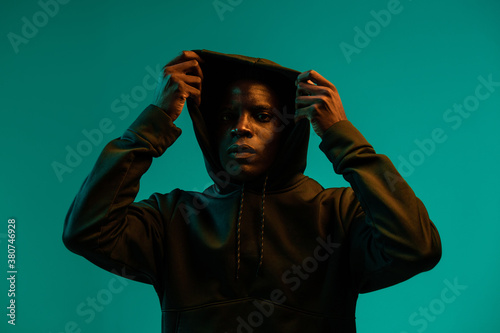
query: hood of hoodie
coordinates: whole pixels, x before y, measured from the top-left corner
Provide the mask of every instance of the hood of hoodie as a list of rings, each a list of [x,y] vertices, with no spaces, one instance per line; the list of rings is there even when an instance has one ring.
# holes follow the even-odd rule
[[[278,95],[283,105],[280,115],[283,125],[283,138],[280,149],[272,166],[268,171],[266,181],[266,189],[270,191],[284,188],[290,185],[293,179],[304,172],[306,164],[310,125],[305,118],[296,123],[293,118],[295,111],[295,81],[300,72],[280,65],[267,59],[231,54],[225,54],[207,50],[193,50],[204,60],[200,65],[204,77],[202,83],[201,105],[197,106],[191,98],[187,99],[187,108],[193,123],[194,131],[198,142],[204,156],[205,164],[209,175],[216,185],[219,192],[223,193],[237,190],[241,185],[230,182],[228,173],[224,169],[219,159],[218,146],[211,129],[210,120],[215,118],[217,110],[213,107],[222,97],[227,85],[236,79],[246,78],[259,80],[269,84]],[[262,186],[262,184],[254,184],[256,189]],[[251,184],[246,184],[247,188],[252,188]]]

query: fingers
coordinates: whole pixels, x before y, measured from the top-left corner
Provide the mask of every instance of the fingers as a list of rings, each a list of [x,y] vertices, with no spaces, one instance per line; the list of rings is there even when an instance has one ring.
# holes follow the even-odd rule
[[[184,75],[183,80],[184,83],[186,83],[185,88],[189,95],[188,97],[191,97],[199,107],[200,103],[201,105],[201,86],[202,82],[200,77],[196,76],[188,75]]]
[[[309,70],[301,73],[298,75],[295,83],[297,87],[296,96],[305,96],[318,95],[329,96],[337,90],[334,85],[320,74],[313,70]]]
[[[186,61],[173,65],[169,66],[165,66],[163,75],[165,76],[169,74],[177,73],[181,73],[185,74],[198,76],[203,79],[203,74],[199,65],[199,64],[198,60],[194,59]]]
[[[296,91],[296,109],[304,108],[309,106],[313,106],[316,104],[323,105],[336,94],[336,89],[334,85],[314,70],[310,70],[302,73],[297,76],[296,83],[297,88]],[[311,119],[312,115],[308,118]],[[315,107],[311,108],[315,110]]]
[[[331,93],[331,88],[327,87],[314,85],[314,84],[299,82],[297,86],[296,93],[296,97],[298,98],[303,96],[322,95],[330,95]]]
[[[154,104],[165,111],[171,118],[174,122],[179,117],[185,104],[187,98],[191,98],[198,106],[201,104],[201,91],[203,74],[199,64],[205,62],[199,55],[192,51],[184,51],[179,55],[163,67],[163,71],[160,75],[154,99]]]
[[[308,83],[306,82],[311,80],[311,84],[319,85],[320,86],[326,86],[334,89],[334,85],[329,81],[317,72],[314,70],[309,70],[304,72],[303,72],[298,75],[296,81],[296,85],[300,82]]]
[[[198,89],[188,84],[187,85],[185,80],[184,82],[182,92],[182,98],[184,99],[188,98],[192,98],[195,103],[199,106],[201,103],[201,90]]]
[[[310,96],[300,96],[295,99],[295,108],[298,109],[306,107],[315,104],[322,105],[326,103],[326,100],[324,96],[312,95]]]
[[[167,86],[167,90],[171,91],[179,97],[184,100],[189,97],[193,98],[194,101],[199,105],[201,101],[201,78],[197,76],[176,73],[170,75],[166,77],[168,82]]]
[[[181,54],[176,57],[165,65],[164,67],[170,66],[183,62],[190,60],[196,60],[201,63],[205,62],[204,61],[198,54],[192,51],[186,51],[186,50],[181,52]]]
[[[161,100],[167,97],[161,95],[171,93],[182,101],[189,97],[193,99],[198,106],[201,102],[201,93],[203,74],[199,64],[204,61],[194,51],[183,51],[180,55],[167,64],[163,69],[163,73],[160,74],[160,82],[164,82],[163,87],[159,93],[159,99]]]
[[[202,79],[198,76],[189,75],[189,74],[178,73],[174,73],[172,74],[168,74],[165,78],[172,82],[179,83],[183,82],[199,90],[201,90],[202,83]]]
[[[326,130],[336,122],[347,119],[337,90],[335,86],[314,70],[309,70],[298,75],[295,83],[297,87],[296,91],[295,106],[296,110],[294,120],[297,122],[304,118],[309,120],[316,134],[322,137]]]
[[[190,75],[184,74],[178,74],[179,79],[183,81],[189,85],[199,90],[201,90],[202,81],[201,77],[197,76]]]
[[[199,64],[205,62],[199,55],[192,51],[183,51],[180,55],[175,58],[166,65],[164,66],[162,74],[160,74],[160,81],[169,75],[181,74],[185,74],[189,76],[195,76],[200,77],[203,81],[203,74]],[[201,84],[199,88],[201,90]]]

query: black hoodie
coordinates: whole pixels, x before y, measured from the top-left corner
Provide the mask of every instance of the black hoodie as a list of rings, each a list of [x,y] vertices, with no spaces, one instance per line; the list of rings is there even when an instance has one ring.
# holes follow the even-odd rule
[[[162,310],[162,332],[355,332],[355,307],[358,294],[390,286],[434,267],[442,254],[439,236],[423,205],[386,156],[378,154],[349,121],[339,121],[325,132],[320,147],[333,165],[333,169],[350,183],[351,188],[325,188],[304,174],[309,134],[308,120],[293,123],[294,81],[299,73],[266,60],[195,49],[204,61],[201,67],[204,74],[202,101],[199,108],[188,98],[188,108],[199,144],[204,155],[207,169],[215,183],[202,193],[176,189],[166,194],[155,193],[147,200],[135,202],[141,176],[148,170],[153,158],[162,155],[181,133],[164,111],[151,104],[120,138],[113,140],[106,146],[73,202],[66,219],[63,240],[69,249],[105,269],[138,281],[152,284],[158,294]],[[285,139],[279,157],[268,173],[267,179],[249,184],[233,184],[222,169],[210,132],[211,105],[216,99],[218,88],[234,76],[257,77],[273,85],[288,105],[283,112]]]

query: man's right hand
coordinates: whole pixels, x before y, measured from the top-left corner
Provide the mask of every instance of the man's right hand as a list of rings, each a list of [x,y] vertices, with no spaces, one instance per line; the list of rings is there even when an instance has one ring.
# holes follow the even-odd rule
[[[162,109],[171,117],[173,121],[179,117],[184,106],[185,102],[188,97],[193,99],[196,104],[200,106],[201,100],[201,88],[203,76],[199,63],[203,61],[194,51],[183,51],[182,54],[172,60],[163,68],[163,72],[160,76],[158,85],[155,94],[153,104]]]

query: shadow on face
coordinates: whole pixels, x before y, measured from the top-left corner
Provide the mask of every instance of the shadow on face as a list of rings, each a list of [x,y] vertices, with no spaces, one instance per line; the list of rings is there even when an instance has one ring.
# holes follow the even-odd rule
[[[278,152],[284,127],[279,116],[280,104],[277,94],[265,83],[255,80],[246,79],[236,81],[227,86],[222,96],[221,101],[215,111],[214,127],[219,156],[222,167],[230,174],[233,181],[242,182],[251,181],[265,174],[273,163]]]

